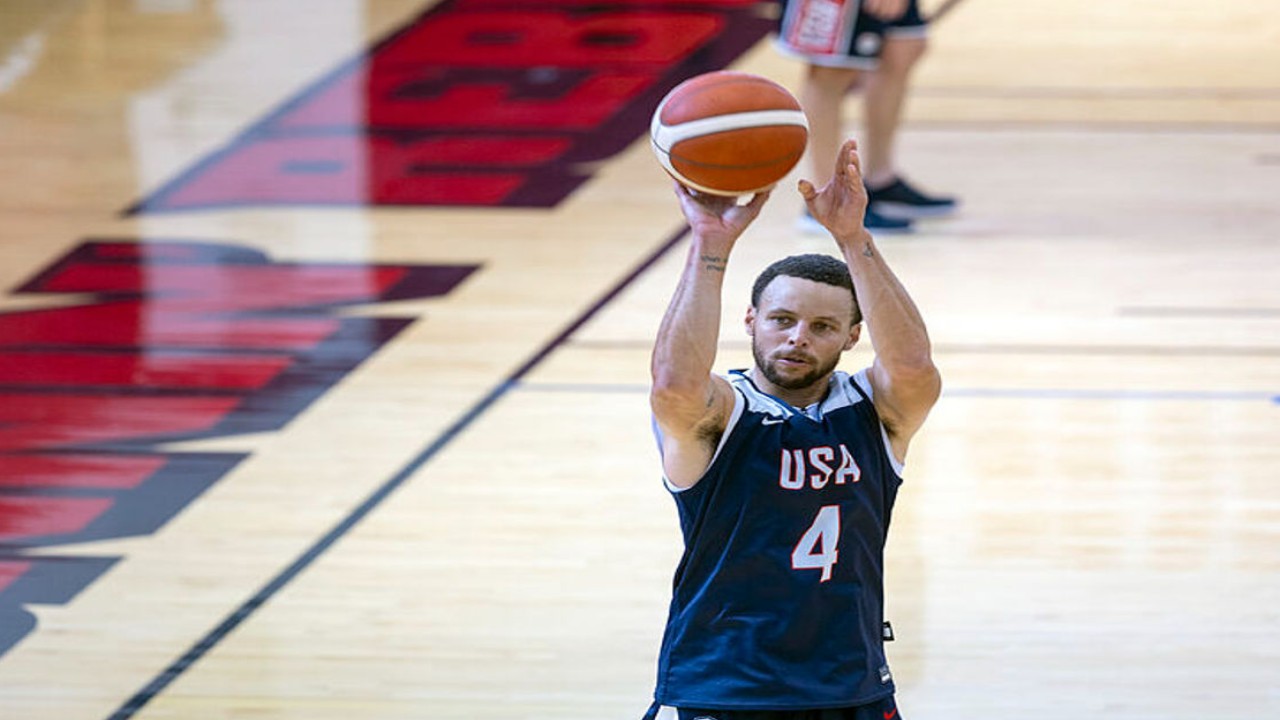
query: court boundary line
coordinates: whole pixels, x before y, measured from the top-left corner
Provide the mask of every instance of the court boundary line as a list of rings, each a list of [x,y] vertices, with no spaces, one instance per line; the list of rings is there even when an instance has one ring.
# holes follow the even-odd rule
[[[1117,101],[1176,101],[1193,100],[1246,102],[1251,101],[1273,102],[1280,99],[1280,87],[1267,86],[1232,88],[1216,88],[1208,86],[1155,86],[1131,85],[1107,87],[1092,87],[1080,84],[1059,86],[1022,84],[1006,85],[993,84],[945,85],[921,85],[912,93],[925,96],[950,99],[1030,100]]]
[[[943,397],[968,398],[1074,400],[1195,401],[1265,402],[1280,405],[1280,393],[1268,391],[1127,389],[1036,387],[1019,388],[973,387],[943,388]],[[606,383],[534,382],[521,384],[519,390],[529,392],[584,394],[638,394],[648,392],[648,386],[640,384]]]
[[[1077,133],[1088,136],[1099,135],[1174,135],[1239,136],[1272,135],[1280,132],[1280,122],[1248,122],[1234,123],[1227,121],[1164,121],[1138,120],[1126,121],[1110,119],[1089,120],[1057,119],[1009,119],[1005,118],[941,119],[914,118],[905,120],[902,127],[907,130],[925,132],[965,132],[977,134],[994,134],[1010,132],[1045,133]]]
[[[348,533],[428,462],[512,389],[519,387],[521,379],[567,342],[570,337],[611,303],[625,290],[683,240],[690,229],[684,225],[671,234],[646,258],[590,305],[563,329],[534,352],[532,356],[490,390],[382,484],[296,558],[231,612],[109,715],[107,720],[128,720],[166,690],[171,684],[207,654],[265,603],[277,594]]]
[[[1280,346],[1147,345],[1086,344],[1078,345],[995,343],[941,343],[933,343],[932,349],[935,356],[952,355],[1033,355],[1106,356],[1171,357],[1267,357],[1280,356]],[[586,339],[573,341],[571,345],[576,349],[598,351],[613,351],[627,352],[651,349],[652,341],[629,339]],[[721,340],[716,347],[722,350],[738,351],[750,348],[750,340]]]

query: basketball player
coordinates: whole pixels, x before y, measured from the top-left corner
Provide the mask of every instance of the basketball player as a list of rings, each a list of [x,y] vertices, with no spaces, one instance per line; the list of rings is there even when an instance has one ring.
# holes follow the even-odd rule
[[[882,644],[882,550],[908,444],[939,395],[940,383],[921,316],[860,222],[867,202],[854,141],[841,146],[833,177],[820,191],[803,179],[798,188],[812,215],[835,240],[844,262],[827,255],[797,255],[772,264],[756,280],[744,320],[754,353],[754,367],[722,376],[712,373],[718,339],[723,273],[736,241],[766,203],[767,192],[740,206],[730,199],[676,190],[692,233],[690,253],[653,348],[651,401],[665,480],[675,499],[685,543],[660,654],[655,700],[645,720],[895,720],[894,686]],[[842,355],[859,341],[863,318],[877,354],[871,366],[853,375],[835,369]]]
[[[863,141],[864,173],[870,200],[864,224],[874,232],[910,232],[912,220],[949,214],[958,206],[954,198],[929,196],[906,182],[894,164],[893,149],[913,68],[926,52],[926,23],[919,11],[917,0],[784,0],[776,46],[781,52],[807,62],[799,96],[810,122],[810,164],[816,183],[824,183],[829,174],[828,158],[834,154],[844,136],[843,102],[848,92],[860,84],[864,85]],[[820,233],[824,229],[805,213],[799,222],[802,230]]]

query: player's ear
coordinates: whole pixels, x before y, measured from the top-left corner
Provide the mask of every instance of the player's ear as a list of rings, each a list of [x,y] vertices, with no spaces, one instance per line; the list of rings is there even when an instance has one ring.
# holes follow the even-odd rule
[[[851,327],[849,333],[848,340],[844,348],[845,351],[852,349],[859,339],[862,326],[859,322]]]
[[[754,322],[756,314],[756,309],[752,306],[748,306],[746,312],[744,320],[746,335],[754,337]]]

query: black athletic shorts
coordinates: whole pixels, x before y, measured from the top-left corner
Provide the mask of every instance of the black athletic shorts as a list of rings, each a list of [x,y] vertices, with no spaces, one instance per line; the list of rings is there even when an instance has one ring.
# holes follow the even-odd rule
[[[886,37],[925,37],[926,21],[921,17],[917,0],[909,0],[906,12],[900,17],[886,22],[861,11],[860,0],[782,0],[782,11],[776,45],[780,52],[815,65],[870,70],[875,68]]]

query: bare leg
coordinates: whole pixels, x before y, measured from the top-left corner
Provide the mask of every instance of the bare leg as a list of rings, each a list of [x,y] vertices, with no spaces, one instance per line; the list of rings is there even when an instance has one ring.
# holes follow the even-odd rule
[[[911,72],[926,50],[927,42],[925,38],[911,37],[886,38],[876,71],[869,76],[864,99],[864,113],[865,137],[859,145],[865,181],[870,186],[881,186],[892,180],[896,173],[893,153],[895,140],[908,90]]]
[[[811,173],[809,177],[816,187],[822,188],[830,179],[834,169],[833,160],[846,137],[844,123],[843,104],[848,90],[859,78],[859,71],[845,68],[835,68],[810,65],[807,70],[801,93],[800,101],[805,110],[809,122],[808,161]]]

